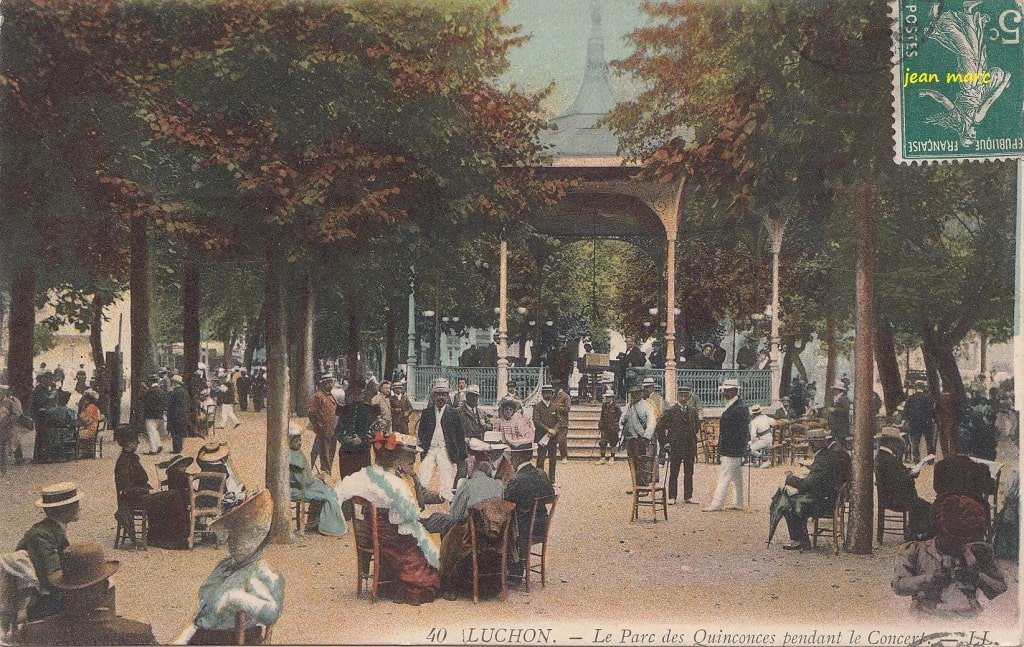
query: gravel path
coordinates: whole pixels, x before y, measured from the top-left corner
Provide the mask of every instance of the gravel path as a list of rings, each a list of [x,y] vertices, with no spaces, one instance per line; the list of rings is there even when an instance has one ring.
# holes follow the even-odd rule
[[[549,551],[547,587],[511,592],[508,603],[440,600],[417,608],[355,598],[355,563],[351,537],[331,538],[315,535],[299,537],[289,546],[270,546],[266,557],[286,579],[286,609],[274,632],[275,644],[428,642],[441,637],[430,629],[444,629],[447,643],[483,638],[480,627],[556,628],[549,638],[568,643],[569,633],[591,643],[607,630],[610,643],[660,644],[682,636],[682,642],[733,644],[717,632],[730,626],[766,627],[780,645],[786,632],[805,634],[804,644],[823,644],[825,632],[842,632],[856,626],[865,626],[863,644],[884,644],[883,633],[867,638],[870,629],[906,636],[931,629],[1009,631],[1018,621],[1018,564],[1002,562],[1010,588],[1006,594],[985,603],[985,613],[972,621],[953,623],[911,616],[909,599],[893,595],[889,584],[896,545],[891,539],[868,556],[843,553],[834,558],[827,546],[799,555],[780,549],[788,537],[783,522],[771,547],[765,548],[768,501],[789,467],[753,470],[750,510],[705,514],[692,505],[669,506],[669,522],[651,523],[648,509],[643,522],[629,524],[628,465],[622,460],[611,465],[577,462],[558,466],[560,498]],[[69,527],[71,541],[99,541],[123,566],[114,579],[120,614],[152,623],[158,640],[169,641],[191,620],[199,586],[225,551],[205,544],[190,552],[151,548],[146,552],[112,551],[114,512],[113,466],[119,448],[108,443],[105,458],[64,464],[13,467],[1,480],[9,501],[0,512],[0,543],[13,548],[26,528],[41,515],[32,505],[40,486],[60,480],[74,479],[86,494],[81,521]],[[242,427],[221,433],[231,444],[235,463],[250,490],[263,481],[264,417],[241,412]],[[714,486],[716,467],[697,463],[694,497],[706,504]],[[491,639],[543,640],[542,633],[494,634]],[[921,495],[931,500],[931,472],[927,467],[918,482]],[[1001,458],[1016,469],[1016,448],[1001,446]],[[141,456],[152,483],[156,483],[155,457]],[[184,454],[194,456],[202,441],[188,438]],[[1013,476],[1005,473],[1003,489]]]

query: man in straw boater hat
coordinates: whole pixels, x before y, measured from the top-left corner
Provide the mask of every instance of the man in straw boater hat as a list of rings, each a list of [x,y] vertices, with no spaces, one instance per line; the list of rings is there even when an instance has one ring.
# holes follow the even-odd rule
[[[925,541],[914,541],[904,544],[896,555],[892,588],[897,595],[912,596],[916,610],[925,614],[952,617],[972,617],[983,611],[978,599],[978,589],[990,600],[1007,590],[1006,581],[994,557],[991,545],[983,541],[989,522],[988,506],[965,494],[949,494],[938,498],[934,504],[936,536]]]
[[[338,404],[331,393],[335,383],[333,375],[326,373],[320,376],[317,389],[311,397],[308,404],[308,416],[314,436],[314,442],[311,450],[310,461],[311,465],[316,463],[319,458],[320,470],[330,476],[334,460],[334,453],[336,445],[335,430],[337,423],[337,412]]]
[[[656,420],[659,420],[664,410],[664,399],[661,394],[657,392],[658,386],[652,377],[647,377],[642,380],[643,396]]]
[[[347,528],[336,493],[320,478],[314,477],[305,455],[301,450],[302,440],[301,430],[294,423],[288,422],[289,450],[290,493],[293,501],[301,499],[310,502],[306,524],[306,530],[314,530],[326,536],[341,536],[347,533]]]
[[[450,388],[446,379],[440,377],[433,385],[433,404],[423,411],[418,424],[417,432],[418,442],[424,452],[419,471],[419,480],[425,486],[429,486],[433,473],[437,471],[439,479],[438,491],[445,500],[450,501],[455,483],[457,466],[467,458],[466,440],[459,416],[448,400]]]
[[[796,489],[798,493],[794,496],[789,497],[790,504],[783,509],[782,513],[786,520],[791,543],[782,546],[787,550],[802,550],[810,547],[807,525],[807,518],[816,515],[831,515],[840,488],[843,482],[843,465],[835,452],[828,449],[831,438],[824,429],[807,429],[806,436],[808,446],[814,457],[807,476],[802,478],[794,476],[790,470],[786,472],[785,485]]]
[[[375,436],[376,465],[369,466],[341,481],[335,488],[340,502],[344,503],[357,496],[367,500],[376,508],[380,562],[374,567],[380,569],[380,595],[398,602],[416,605],[435,600],[440,592],[438,569],[440,563],[438,548],[420,519],[421,505],[415,480],[411,477],[418,448],[413,437],[407,437],[405,442],[394,434]]]
[[[729,509],[742,509],[743,503],[742,459],[747,453],[748,449],[750,416],[748,408],[739,397],[740,386],[738,380],[730,378],[723,381],[719,387],[719,391],[725,403],[720,419],[720,427],[718,449],[721,463],[719,469],[716,487],[711,503],[703,511],[712,512],[721,511],[730,483],[734,489],[734,504]]]
[[[36,620],[64,612],[66,608],[61,590],[54,586],[48,576],[61,568],[61,558],[69,543],[67,537],[67,524],[79,521],[81,494],[74,482],[62,482],[42,488],[40,497],[34,504],[46,514],[45,518],[37,522],[26,532],[15,549],[27,551],[41,588],[30,601],[27,610],[28,620]]]
[[[530,444],[511,448],[510,452],[514,474],[506,485],[503,497],[516,505],[517,549],[508,568],[509,579],[520,579],[524,572],[526,554],[530,549],[530,524],[535,498],[552,496],[555,492],[552,483],[546,474],[530,462],[536,445]],[[534,526],[534,537],[543,536],[547,531],[547,508],[538,508]]]
[[[176,640],[176,644],[217,645],[260,644],[264,637],[264,630],[276,623],[283,609],[284,578],[272,569],[262,554],[271,526],[273,515],[273,502],[269,491],[263,490],[212,523],[210,528],[222,541],[225,537],[230,555],[218,564],[200,588],[198,608],[191,624]],[[239,641],[239,636],[244,636],[244,642]]]
[[[656,434],[663,449],[667,450],[669,462],[668,503],[675,505],[678,493],[678,477],[681,464],[684,473],[683,492],[684,503],[696,504],[692,499],[694,463],[696,458],[698,434],[700,423],[696,409],[689,404],[690,386],[679,386],[677,401],[667,409],[656,425]]]
[[[909,523],[904,526],[904,539],[908,541],[924,539],[931,536],[931,504],[919,496],[916,489],[915,480],[920,474],[921,464],[910,469],[904,465],[901,459],[904,450],[901,432],[897,427],[887,426],[882,428],[879,438],[879,448],[875,458],[875,478],[878,495],[878,506],[892,510],[909,512]]]
[[[482,440],[485,432],[490,430],[492,426],[488,420],[486,414],[479,409],[480,387],[476,384],[469,384],[465,390],[462,404],[457,409],[457,410],[466,440],[474,438]]]
[[[26,624],[16,639],[19,644],[46,645],[158,645],[150,625],[117,616],[112,607],[113,593],[109,580],[120,568],[120,562],[106,559],[101,545],[96,542],[69,545],[63,555],[60,568],[50,574],[47,582],[62,593],[66,606],[64,613]]]

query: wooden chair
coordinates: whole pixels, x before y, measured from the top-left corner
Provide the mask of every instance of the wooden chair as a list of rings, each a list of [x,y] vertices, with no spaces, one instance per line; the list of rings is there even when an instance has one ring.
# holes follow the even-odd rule
[[[79,439],[77,429],[73,429],[64,427],[51,427],[51,433],[60,435],[56,441],[57,457],[60,461],[69,461],[78,460],[79,456]]]
[[[830,516],[813,516],[809,518],[813,524],[813,529],[809,535],[812,539],[812,546],[817,547],[818,536],[830,535],[832,539],[833,552],[834,556],[839,554],[841,540],[845,543],[845,521],[847,502],[849,497],[850,483],[844,483],[840,487]]]
[[[210,523],[222,514],[221,508],[225,492],[226,475],[220,473],[208,472],[201,472],[192,476],[192,484],[190,512],[191,517],[190,530],[188,545],[189,549],[193,548],[197,536],[212,536],[217,543],[216,535],[209,529]]]
[[[303,519],[307,512],[309,503],[306,499],[304,482],[300,479],[300,494],[299,498],[292,498],[291,501],[296,529],[296,532],[300,535],[304,535],[304,528]]]
[[[132,522],[135,535],[137,541],[141,542],[142,549],[146,551],[148,538],[148,515],[146,509],[139,509],[137,510],[132,510]],[[120,520],[115,517],[117,524],[115,535],[114,548],[118,549],[131,541],[131,534],[128,528],[124,527]]]
[[[705,463],[710,464],[719,462],[717,451],[718,441],[718,420],[702,420],[700,425],[699,434],[700,445],[704,455]]]
[[[885,535],[890,535],[897,536],[899,543],[903,541],[904,533],[909,521],[909,512],[892,509],[888,501],[883,499],[881,492],[876,485],[877,502],[876,517],[876,538],[879,544],[882,544]],[[899,526],[895,525],[898,521]]]
[[[667,500],[666,487],[660,481],[660,467],[655,457],[647,456],[637,456],[629,458],[629,464],[632,482],[633,495],[630,522],[638,520],[640,506],[648,506],[652,508],[653,514],[653,522],[657,522],[657,507],[661,505],[666,522],[667,518]]]
[[[96,434],[92,440],[79,438],[78,449],[78,457],[83,458],[89,455],[95,458],[103,458],[103,446],[104,440],[102,433],[106,431],[107,419],[103,416],[98,421]]]
[[[236,624],[235,629],[237,638],[236,645],[245,645],[245,635],[246,617],[244,612],[238,611],[236,614]],[[273,625],[269,625],[264,627],[263,637],[258,645],[272,645],[272,635]]]
[[[356,496],[351,499],[353,506],[352,522],[357,562],[357,597],[361,597],[364,589],[369,593],[371,601],[376,601],[380,586],[389,582],[380,580],[380,551],[377,507],[364,498]]]
[[[546,579],[546,550],[555,508],[558,500],[558,495],[535,498],[533,510],[530,517],[529,532],[530,540],[528,545],[524,575],[524,583],[525,589],[528,593],[531,572],[540,575],[541,585],[545,587]],[[547,510],[547,524],[542,535],[538,534],[540,529],[536,526],[538,510],[542,507]],[[539,557],[539,563],[531,565],[532,557]],[[539,552],[535,552],[535,547],[540,544]]]
[[[489,536],[481,509],[476,506],[469,508],[469,525],[472,556],[472,582],[474,603],[479,602],[480,582],[482,577],[495,577],[499,579],[500,585],[499,599],[503,601],[507,598],[508,555],[510,530],[514,518],[515,504],[509,501],[501,501],[504,517],[495,535]],[[481,572],[481,562],[484,558],[497,559],[500,565],[499,571]]]

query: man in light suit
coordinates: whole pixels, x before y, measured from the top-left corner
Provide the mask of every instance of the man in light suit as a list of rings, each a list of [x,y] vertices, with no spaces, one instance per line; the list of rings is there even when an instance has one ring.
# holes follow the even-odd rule
[[[468,454],[463,428],[457,411],[449,402],[450,388],[446,379],[440,377],[435,383],[433,389],[434,404],[424,410],[418,423],[417,434],[422,453],[421,463],[418,475],[420,482],[428,488],[436,468],[439,478],[438,491],[443,499],[450,502],[452,498],[458,466],[467,458]]]

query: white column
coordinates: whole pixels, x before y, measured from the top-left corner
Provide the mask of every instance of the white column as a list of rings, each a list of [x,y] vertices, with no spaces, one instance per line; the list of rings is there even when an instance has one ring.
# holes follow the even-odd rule
[[[664,399],[669,404],[676,403],[677,383],[676,375],[675,328],[675,265],[675,254],[676,240],[674,236],[667,239],[666,275],[666,302],[665,306],[666,320],[665,347],[666,358],[664,378]]]
[[[786,224],[786,220],[773,220],[766,217],[766,224],[771,238],[772,250],[772,293],[771,316],[771,341],[769,350],[771,374],[770,394],[772,410],[781,406],[780,393],[781,368],[779,327],[780,321],[779,290],[779,260]]]
[[[1014,408],[1019,412],[1024,411],[1024,324],[1021,300],[1024,296],[1022,289],[1024,285],[1024,262],[1021,257],[1024,252],[1024,157],[1017,161],[1017,201],[1016,224],[1016,262],[1015,285],[1013,370],[1014,378]]]
[[[497,350],[499,356],[497,360],[497,394],[499,398],[507,392],[508,376],[507,343],[507,334],[508,330],[507,321],[507,256],[508,252],[507,243],[502,234],[500,245],[499,281],[499,316]]]

